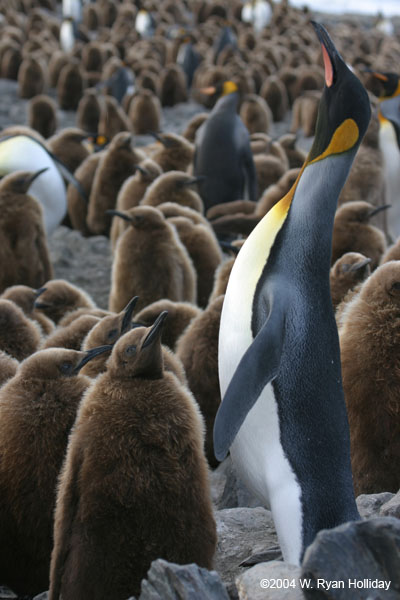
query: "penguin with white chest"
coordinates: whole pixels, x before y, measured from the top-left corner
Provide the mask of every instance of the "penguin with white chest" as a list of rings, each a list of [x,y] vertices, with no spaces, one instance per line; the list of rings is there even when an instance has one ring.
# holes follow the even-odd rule
[[[236,469],[246,485],[271,507],[284,559],[293,564],[300,564],[305,550],[320,529],[333,527],[359,517],[355,502],[352,482],[348,425],[341,378],[339,345],[329,288],[329,277],[333,222],[338,197],[370,118],[370,107],[367,94],[359,81],[346,66],[323,27],[313,23],[322,46],[326,84],[321,101],[315,139],[309,155],[293,187],[263,218],[245,242],[236,259],[229,281],[222,312],[219,340],[219,371],[222,401],[214,427],[215,456],[221,461],[229,450]]]

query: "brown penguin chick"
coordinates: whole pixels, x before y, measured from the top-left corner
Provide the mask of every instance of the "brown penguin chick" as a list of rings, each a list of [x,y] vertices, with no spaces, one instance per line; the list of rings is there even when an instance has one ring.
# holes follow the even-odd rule
[[[272,114],[268,105],[262,97],[255,94],[247,94],[244,98],[240,108],[240,116],[244,124],[247,128],[250,134],[261,132],[266,133],[269,131],[272,119]]]
[[[309,92],[305,92],[294,101],[292,113],[292,118],[290,130],[291,133],[295,133],[301,128],[306,137],[314,136],[318,112],[318,109],[321,96],[321,92],[315,91],[311,91]]]
[[[16,374],[19,364],[18,360],[12,357],[5,352],[0,350],[0,386],[3,386],[5,382],[12,378]]]
[[[25,285],[15,285],[9,287],[1,294],[0,299],[5,299],[13,302],[22,309],[25,315],[30,319],[38,323],[44,335],[50,334],[55,328],[54,322],[34,307],[37,296],[37,290]]]
[[[202,308],[206,307],[212,290],[215,270],[222,261],[222,253],[218,241],[213,232],[210,228],[203,225],[197,225],[185,217],[173,217],[168,220],[175,226],[180,239],[186,248],[195,268],[197,275],[197,304]]]
[[[88,203],[84,201],[80,192],[74,185],[70,183],[67,189],[67,196],[68,214],[72,227],[86,236],[90,235],[90,231],[86,223],[88,207]],[[101,159],[104,155],[106,151],[102,151],[90,155],[82,162],[73,175],[79,182],[87,198],[89,198],[95,174]]]
[[[220,264],[215,273],[213,289],[209,301],[209,305],[220,296],[226,293],[228,282],[233,265],[237,255],[241,247],[245,241],[245,239],[237,239],[230,243],[230,247],[229,252],[230,256],[225,258],[221,264]]]
[[[335,310],[344,299],[350,290],[357,286],[361,283],[370,275],[371,271],[370,265],[371,259],[357,252],[348,252],[339,258],[330,269],[330,287],[333,306]]]
[[[21,364],[15,376],[4,385],[0,392],[0,509],[1,558],[0,579],[22,595],[33,595],[49,587],[49,569],[53,538],[53,516],[56,498],[56,484],[65,453],[69,434],[75,419],[79,403],[90,382],[88,378],[78,374],[80,368],[91,355],[87,353],[55,348],[36,352]]]
[[[39,94],[43,93],[45,86],[45,72],[41,62],[32,56],[28,57],[25,57],[22,62],[18,71],[18,94],[20,98],[29,99]]]
[[[89,4],[83,4],[83,23],[89,31],[95,31],[99,28],[100,22],[99,8],[96,4],[93,3]]]
[[[158,95],[162,106],[173,106],[176,104],[186,102],[188,99],[186,77],[181,67],[175,64],[166,66],[161,72],[160,75]]]
[[[131,124],[126,114],[114,97],[107,95],[102,98],[100,115],[98,129],[99,134],[103,135],[112,140],[119,132],[126,132],[131,130]]]
[[[59,325],[54,332],[47,337],[42,346],[43,349],[56,347],[57,348],[64,348],[76,350],[80,350],[82,346],[82,342],[86,337],[88,333],[100,320],[100,318],[89,314],[84,314],[72,321],[69,325],[65,326]]]
[[[208,227],[211,227],[209,221],[201,214],[197,211],[191,208],[177,204],[176,202],[164,202],[156,207],[164,214],[164,216],[168,219],[172,217],[182,216],[190,220],[196,224],[202,224]]]
[[[41,94],[36,96],[30,101],[28,119],[29,126],[39,132],[44,138],[48,138],[55,133],[57,126],[56,104],[52,98],[46,95]]]
[[[383,264],[387,262],[396,260],[400,260],[400,237],[395,243],[388,247],[386,251],[383,255],[381,260],[381,264]]]
[[[125,180],[118,193],[116,204],[116,210],[127,210],[139,204],[143,197],[147,189],[156,178],[163,173],[160,166],[151,159],[147,159],[135,166],[136,172]],[[117,240],[129,225],[122,219],[113,219],[111,226],[110,235],[111,246],[114,251]]]
[[[230,240],[236,238],[237,236],[246,237],[249,235],[262,218],[254,213],[250,214],[242,213],[237,213],[233,215],[225,215],[214,219],[211,223],[214,232],[219,240]]]
[[[85,159],[89,156],[90,152],[88,146],[83,143],[87,138],[87,134],[82,130],[72,127],[64,128],[58,133],[47,140],[46,146],[68,169],[72,174],[76,170]]]
[[[237,200],[229,202],[214,205],[208,209],[206,214],[207,218],[211,221],[219,217],[227,215],[233,215],[237,213],[251,214],[254,212],[256,205],[253,201],[245,200]]]
[[[79,318],[84,315],[93,316],[100,319],[105,318],[103,317],[108,316],[112,313],[107,310],[99,308],[78,308],[66,314],[60,320],[58,324],[62,327],[66,327],[70,325],[73,321]]]
[[[205,453],[211,467],[215,467],[219,464],[214,455],[213,438],[213,429],[215,417],[221,401],[218,374],[218,340],[220,320],[224,296],[219,296],[209,305],[205,311],[192,321],[177,343],[176,352],[184,366],[189,388],[195,397],[205,421],[206,428]]]
[[[83,94],[84,86],[83,74],[79,62],[75,59],[70,59],[66,65],[62,67],[57,83],[57,97],[60,108],[64,110],[76,110],[79,102]]]
[[[70,59],[67,53],[59,49],[54,52],[51,56],[48,65],[48,83],[51,88],[56,88],[61,71],[63,67],[69,63]]]
[[[282,198],[283,198],[293,185],[300,173],[300,168],[296,169],[290,169],[279,179],[277,183],[272,185],[267,189],[264,192],[258,201],[254,212],[256,216],[262,217]]]
[[[263,84],[260,90],[260,96],[264,99],[268,106],[274,122],[279,122],[283,120],[289,108],[289,103],[288,94],[285,86],[279,77],[275,75],[270,75]]]
[[[109,307],[111,311],[118,312],[123,308],[134,294],[139,294],[139,305],[141,309],[154,301],[165,298],[175,301],[196,302],[196,273],[188,253],[178,236],[174,227],[168,222],[160,211],[150,206],[139,206],[126,211],[113,211],[114,217],[123,218],[129,221],[131,226],[122,235],[119,239],[116,248],[112,271]]]
[[[185,129],[181,135],[189,141],[189,142],[194,143],[195,139],[196,133],[199,128],[205,121],[208,117],[208,113],[202,112],[195,115],[191,118],[187,124]]]
[[[2,137],[9,136],[25,135],[32,137],[38,141],[45,146],[46,142],[45,138],[37,131],[28,126],[20,125],[11,125],[1,130]]]
[[[159,130],[161,119],[161,107],[160,102],[156,95],[149,90],[143,89],[135,94],[129,107],[128,118],[131,123],[133,132],[138,135],[145,134]]]
[[[50,600],[85,600],[89,594],[95,597],[123,598],[140,592],[140,584],[153,560],[160,558],[180,564],[194,563],[210,569],[216,544],[216,530],[212,510],[207,466],[203,451],[203,422],[195,400],[174,375],[163,370],[160,336],[163,313],[151,328],[136,328],[122,336],[115,345],[105,372],[96,379],[80,407],[61,474],[55,518],[54,543],[50,574]]]
[[[168,311],[168,318],[163,326],[162,337],[162,343],[174,350],[177,341],[186,328],[194,318],[198,317],[203,312],[200,308],[194,304],[187,302],[174,302],[167,299],[163,299],[152,303],[147,306],[135,315],[135,322],[147,327],[154,323],[158,315],[164,311]]]
[[[284,162],[275,156],[262,154],[258,154],[254,156],[254,165],[256,170],[258,190],[260,195],[268,188],[272,185],[278,182],[280,178],[284,175],[287,169],[287,161]]]
[[[111,217],[105,213],[107,209],[113,209],[115,206],[117,195],[124,181],[135,172],[136,166],[142,159],[142,154],[133,149],[132,144],[132,137],[130,133],[126,132],[121,132],[114,137],[105,153],[101,158],[95,173],[89,199],[89,203],[87,217],[87,225],[91,233],[99,235],[99,234],[108,235],[111,224]]]
[[[162,134],[157,134],[157,138],[160,144],[154,153],[151,157],[154,161],[158,163],[164,172],[171,171],[186,171],[193,158],[194,152],[194,146],[187,140],[181,136],[173,133],[164,133]]]
[[[86,71],[94,71],[101,72],[102,70],[104,59],[101,43],[93,40],[85,44],[82,50],[82,58],[81,56],[82,64]]]
[[[22,310],[10,300],[0,299],[0,349],[19,361],[20,361],[32,354],[38,349],[41,343],[41,334],[40,329],[37,323],[27,318]]]
[[[53,279],[46,282],[44,286],[38,291],[37,298],[35,302],[35,308],[43,311],[46,316],[54,321],[57,325],[65,315],[79,308],[83,308],[92,309],[96,308],[93,300],[84,290],[74,285],[63,279]]]
[[[371,258],[371,270],[373,271],[378,265],[382,256],[386,249],[386,241],[383,232],[369,222],[372,217],[380,211],[388,208],[388,205],[376,207],[367,202],[360,201],[346,203],[339,207],[336,212],[333,229],[332,250],[332,264],[345,253],[350,252],[359,252],[367,257]]]
[[[174,170],[160,175],[148,188],[140,203],[149,206],[157,206],[166,202],[174,202],[182,206],[188,207],[202,213],[204,209],[202,200],[198,193],[190,188],[197,183],[198,179],[184,172]]]
[[[18,72],[23,59],[20,46],[16,43],[7,42],[7,49],[1,52],[0,66],[0,70],[2,78],[7,79],[17,80],[18,76]]]
[[[307,156],[305,152],[300,149],[296,147],[296,143],[297,139],[295,134],[288,133],[280,137],[278,141],[280,145],[284,150],[286,154],[287,158],[289,162],[289,169],[297,168],[301,168],[305,161]]]
[[[99,123],[101,111],[101,105],[98,98],[98,92],[93,88],[89,88],[84,91],[83,97],[79,101],[77,108],[76,121],[77,127],[89,133],[97,132],[99,127]]]
[[[399,461],[400,457],[400,442],[399,438],[400,416],[399,390],[400,384],[397,358],[399,353],[400,261],[392,261],[380,266],[363,284],[358,295],[346,306],[340,330],[340,341],[343,384],[350,428],[351,456],[355,495],[385,492],[397,492],[400,485]]]
[[[45,170],[40,170],[35,173],[24,171],[17,171],[5,176],[0,182],[0,235],[1,239],[0,250],[1,273],[0,280],[0,292],[13,284],[23,284],[38,287],[52,275],[52,266],[50,261],[46,235],[43,223],[43,212],[41,206],[28,192],[32,182]]]
[[[158,90],[158,78],[156,74],[149,70],[145,69],[140,72],[140,74],[135,80],[135,84],[138,90],[145,90],[145,89],[150,91],[157,96]]]

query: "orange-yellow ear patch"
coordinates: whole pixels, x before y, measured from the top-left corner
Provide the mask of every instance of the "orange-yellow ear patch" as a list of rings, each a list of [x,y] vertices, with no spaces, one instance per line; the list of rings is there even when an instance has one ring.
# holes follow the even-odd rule
[[[324,45],[322,44],[321,43],[325,72],[325,80],[327,87],[331,86],[333,82],[333,69],[331,60],[327,51]]]
[[[359,130],[356,122],[352,119],[346,119],[336,130],[328,146],[324,152],[311,161],[310,165],[331,155],[338,154],[351,149],[357,142],[359,138]]]

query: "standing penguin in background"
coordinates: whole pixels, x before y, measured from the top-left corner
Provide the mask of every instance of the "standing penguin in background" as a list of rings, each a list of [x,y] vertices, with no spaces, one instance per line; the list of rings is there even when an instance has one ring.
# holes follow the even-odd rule
[[[103,352],[111,350],[111,345],[85,352],[53,348],[36,352],[21,364],[15,376],[1,389],[0,397],[0,580],[20,594],[37,594],[49,587],[49,569],[53,539],[53,516],[56,497],[56,484],[67,446],[68,436],[75,419],[77,409],[83,393],[91,383],[88,378],[79,375],[80,369],[92,358]]]
[[[369,121],[371,112],[367,93],[339,55],[325,29],[317,23],[313,24],[321,43],[325,69],[325,86],[321,101],[315,140],[295,185],[263,218],[243,245],[233,266],[223,306],[219,339],[219,371],[222,400],[214,427],[215,456],[221,461],[230,449],[233,464],[244,482],[263,502],[270,504],[284,560],[299,565],[305,550],[320,529],[334,527],[346,521],[359,519],[352,484],[349,432],[341,378],[339,345],[329,286],[332,232],[337,200]]]
[[[237,113],[239,94],[237,85],[231,81],[226,81],[215,88],[206,89],[207,93],[217,93],[221,96],[215,105],[208,118],[198,130],[195,139],[194,172],[195,176],[205,176],[204,180],[198,184],[199,193],[204,203],[205,210],[216,204],[245,198],[253,201],[257,201],[257,178],[251,150],[249,133]]]
[[[22,284],[34,287],[39,287],[52,276],[53,271],[49,256],[46,234],[44,228],[42,206],[28,193],[34,181],[44,174],[47,169],[42,169],[34,173],[22,171],[9,174],[0,181],[0,234],[1,238],[0,253],[1,268],[0,277],[0,293],[11,285]]]
[[[180,564],[195,563],[210,570],[216,543],[216,533],[209,488],[208,471],[203,450],[203,425],[200,412],[194,399],[173,374],[164,371],[160,338],[162,323],[167,313],[162,313],[151,328],[136,328],[122,336],[116,343],[104,374],[99,375],[80,407],[61,476],[55,517],[54,536],[55,541],[51,564],[49,600],[85,600],[89,598],[121,600],[140,593],[140,582],[145,576],[153,560],[160,558]]]

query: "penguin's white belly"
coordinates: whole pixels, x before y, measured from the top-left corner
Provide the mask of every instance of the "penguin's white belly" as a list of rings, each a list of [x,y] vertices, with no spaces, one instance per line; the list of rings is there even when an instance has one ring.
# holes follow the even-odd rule
[[[44,225],[47,235],[51,234],[54,229],[60,224],[66,213],[67,206],[66,189],[61,175],[52,158],[40,144],[25,136],[15,136],[0,143],[0,175],[5,175],[19,170],[34,172],[47,167],[47,171],[41,174],[33,183],[28,193],[42,205]]]
[[[381,125],[379,136],[381,150],[383,154],[384,162],[385,198],[385,203],[391,204],[390,215],[389,219],[391,232],[397,238],[400,234],[400,153],[392,123],[384,121]]]
[[[66,21],[61,24],[60,31],[60,45],[63,51],[68,53],[72,51],[75,43],[75,39],[73,30],[73,26],[71,22]]]
[[[262,500],[269,503],[273,516],[284,559],[293,564],[299,564],[302,547],[301,533],[302,529],[302,514],[300,498],[301,493],[298,481],[284,453],[280,440],[280,432],[278,414],[273,388],[271,382],[265,388],[254,406],[248,414],[231,447],[230,452],[236,470],[240,478],[251,491]]]

